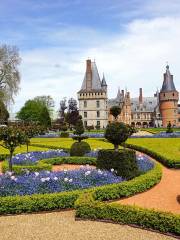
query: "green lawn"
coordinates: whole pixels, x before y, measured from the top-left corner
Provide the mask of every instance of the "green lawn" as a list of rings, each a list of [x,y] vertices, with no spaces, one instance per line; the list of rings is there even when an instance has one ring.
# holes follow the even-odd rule
[[[75,141],[71,138],[33,138],[31,141],[32,144],[41,144],[49,146],[55,146],[61,148],[70,148],[71,146]],[[104,141],[104,139],[100,139],[90,138],[84,141],[88,142],[90,145],[92,149],[103,148],[113,148],[113,145],[110,143]]]
[[[145,129],[147,128],[143,128],[140,130],[150,132],[157,134],[155,133],[166,132],[166,128],[149,128]],[[173,130],[174,132],[179,131],[180,133],[180,128],[173,128]]]
[[[29,146],[29,151],[44,151],[49,149],[47,148],[43,148],[31,146]],[[15,154],[16,152],[16,154],[19,153],[26,152],[26,146],[22,145],[21,147],[16,148]],[[9,154],[9,151],[1,146],[0,147],[0,154]]]
[[[130,139],[126,142],[128,143],[144,147],[148,149],[158,153],[165,157],[172,159],[179,159],[180,162],[180,138],[141,138],[142,139],[138,138],[137,139],[133,138],[135,139]]]

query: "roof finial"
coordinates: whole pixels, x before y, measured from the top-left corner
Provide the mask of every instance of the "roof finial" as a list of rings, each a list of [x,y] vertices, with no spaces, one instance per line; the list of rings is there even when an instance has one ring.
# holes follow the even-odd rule
[[[166,65],[166,69],[169,70],[169,65],[167,60]]]

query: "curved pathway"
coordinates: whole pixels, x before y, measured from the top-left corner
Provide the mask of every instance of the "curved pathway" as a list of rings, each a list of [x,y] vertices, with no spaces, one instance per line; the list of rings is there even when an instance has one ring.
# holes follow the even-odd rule
[[[162,168],[163,172],[161,181],[155,186],[149,190],[145,192],[138,194],[128,198],[116,201],[115,202],[122,204],[136,205],[142,207],[151,209],[153,208],[157,210],[168,211],[174,213],[180,214],[180,205],[177,200],[177,195],[180,195],[180,170],[170,169],[167,168],[163,166]]]
[[[135,228],[124,225],[91,221],[75,221],[74,211],[64,211],[60,212],[45,213],[24,215],[8,216],[4,216],[0,217],[0,228],[1,232],[0,236],[0,240],[7,240],[11,239],[16,240],[68,240],[108,240],[148,240],[173,240],[174,238],[157,233],[140,229]]]

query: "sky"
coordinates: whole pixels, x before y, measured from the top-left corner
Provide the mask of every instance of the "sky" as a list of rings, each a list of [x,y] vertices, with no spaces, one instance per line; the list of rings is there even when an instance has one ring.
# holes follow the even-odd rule
[[[169,63],[171,72],[174,76],[174,80],[177,90],[180,91],[180,0],[77,0],[0,0],[0,44],[16,45],[19,49],[20,54],[22,61],[19,69],[21,74],[21,79],[20,92],[15,98],[15,103],[10,110],[15,114],[24,104],[29,99],[43,95],[51,95],[56,103],[56,110],[58,109],[60,100],[64,97],[77,97],[77,92],[80,88],[82,83],[85,71],[85,62],[87,58],[95,60],[101,77],[104,72],[108,87],[108,94],[109,98],[115,97],[117,93],[118,87],[129,90],[132,97],[137,97],[139,93],[139,88],[142,87],[144,96],[153,96],[157,88],[161,88],[166,65],[167,61]]]

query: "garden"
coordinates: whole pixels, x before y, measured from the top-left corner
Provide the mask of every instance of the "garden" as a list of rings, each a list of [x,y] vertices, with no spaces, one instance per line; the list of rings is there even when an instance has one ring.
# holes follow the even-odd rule
[[[2,154],[0,182],[0,214],[7,214],[28,213],[42,211],[47,211],[72,208],[76,210],[76,218],[109,220],[125,224],[133,224],[142,227],[176,235],[180,234],[180,215],[169,212],[149,209],[108,202],[119,199],[123,199],[148,190],[160,182],[162,175],[162,168],[161,164],[153,160],[148,155],[133,151],[140,146],[143,153],[147,148],[152,153],[157,152],[154,158],[162,163],[173,168],[179,168],[179,142],[173,138],[165,139],[129,139],[132,133],[132,129],[122,123],[114,122],[108,125],[104,134],[105,138],[88,138],[84,134],[84,130],[81,118],[79,119],[72,138],[40,138],[36,137],[39,133],[38,127],[20,128],[16,128],[8,127],[0,130],[1,147],[6,149]],[[171,145],[173,150],[173,158],[170,151],[163,150],[167,145]],[[75,165],[79,167],[68,170],[66,166],[72,166]],[[57,170],[56,166],[62,166],[61,170]],[[160,155],[162,159],[158,158]]]

